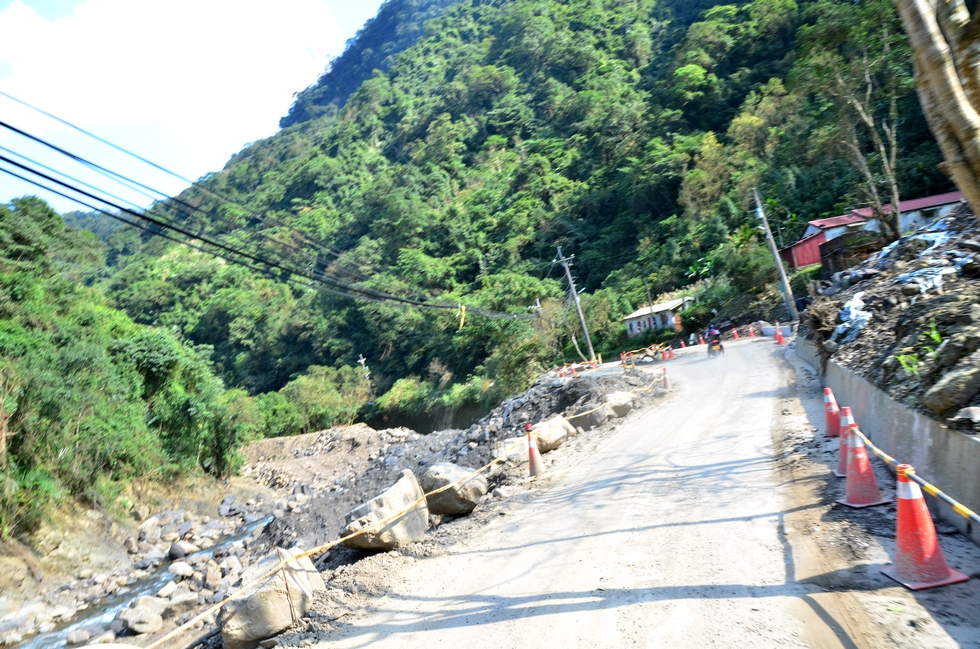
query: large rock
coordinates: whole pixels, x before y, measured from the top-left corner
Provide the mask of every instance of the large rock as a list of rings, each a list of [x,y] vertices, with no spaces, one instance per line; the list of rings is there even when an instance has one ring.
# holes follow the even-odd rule
[[[603,400],[611,415],[617,417],[625,417],[633,408],[636,395],[630,392],[621,391],[617,392],[612,392],[603,396]]]
[[[346,526],[341,532],[341,536],[347,536],[370,527],[368,531],[344,542],[346,546],[353,548],[376,550],[389,550],[423,540],[428,524],[429,511],[422,491],[413,473],[407,469],[402,472],[402,477],[393,485],[378,496],[348,513],[346,517]],[[407,508],[418,499],[423,499],[409,511],[384,525],[371,527],[375,523],[386,519]]]
[[[575,433],[575,431],[570,422],[560,415],[557,415],[549,419],[541,422],[533,426],[532,435],[536,441],[539,452],[544,453],[557,449],[565,442],[568,436]]]
[[[315,592],[326,590],[322,579],[308,557],[286,563],[283,569],[249,589],[245,594],[225,605],[221,612],[219,621],[224,649],[254,649],[262,641],[278,634],[288,628],[311,608]],[[283,560],[290,559],[303,551],[296,548],[291,550],[280,549],[251,566],[242,579],[247,583],[275,568],[280,560],[280,553]]]
[[[921,397],[920,402],[924,405],[938,412],[946,411],[954,407],[961,406],[969,402],[980,389],[980,358],[975,352],[947,373]]]
[[[449,485],[454,485],[448,489],[437,494],[427,496],[427,503],[430,514],[466,515],[472,511],[487,491],[487,481],[483,474],[472,475],[472,471],[451,463],[438,463],[429,467],[422,476],[420,484],[425,493]]]
[[[160,615],[165,619],[179,616],[194,609],[198,604],[198,593],[194,592],[188,592],[184,593],[179,593],[172,595]]]
[[[604,404],[598,404],[592,403],[580,407],[569,419],[574,425],[580,427],[585,430],[590,430],[599,426],[606,422],[609,417],[611,410]]]
[[[133,633],[138,635],[158,632],[163,627],[163,619],[159,613],[147,607],[141,606],[137,606],[136,608],[124,610],[118,617],[126,623],[126,628]]]

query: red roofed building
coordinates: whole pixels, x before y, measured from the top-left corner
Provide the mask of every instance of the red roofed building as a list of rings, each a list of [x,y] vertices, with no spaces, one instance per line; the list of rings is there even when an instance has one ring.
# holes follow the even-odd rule
[[[871,219],[873,212],[870,207],[851,210],[848,214],[828,218],[809,221],[808,226],[800,240],[780,250],[781,256],[788,265],[795,268],[821,263],[820,245],[850,232],[865,230],[879,231],[879,223]],[[947,215],[964,200],[963,194],[958,191],[900,202],[901,222],[901,231],[906,232],[915,230],[929,222]],[[891,212],[891,206],[884,206],[885,213]]]

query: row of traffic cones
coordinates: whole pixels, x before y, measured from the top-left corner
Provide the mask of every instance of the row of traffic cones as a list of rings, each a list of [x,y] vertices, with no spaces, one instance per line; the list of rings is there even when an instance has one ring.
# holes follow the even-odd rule
[[[914,591],[966,581],[969,577],[948,567],[937,538],[935,528],[919,485],[908,477],[915,471],[911,465],[903,464],[897,467],[897,491],[896,556],[893,565],[883,568],[883,573]],[[846,477],[845,497],[836,501],[851,508],[861,508],[890,503],[880,492],[865,444],[850,407],[839,408],[831,388],[825,388],[826,437],[840,436],[840,450],[837,469],[833,473],[839,477]]]

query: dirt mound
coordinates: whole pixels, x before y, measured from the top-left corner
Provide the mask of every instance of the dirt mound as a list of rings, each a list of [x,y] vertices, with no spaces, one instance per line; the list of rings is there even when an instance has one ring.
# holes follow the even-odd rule
[[[980,223],[964,204],[956,213],[896,242],[857,267],[838,273],[813,291],[814,301],[802,315],[801,334],[816,343],[824,363],[831,358],[888,392],[893,398],[943,421],[965,406],[980,405],[980,372],[972,355],[980,346]]]

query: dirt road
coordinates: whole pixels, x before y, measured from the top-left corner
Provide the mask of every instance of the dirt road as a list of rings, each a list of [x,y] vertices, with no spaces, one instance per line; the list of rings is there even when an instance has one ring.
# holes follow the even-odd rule
[[[976,628],[952,635],[913,596],[874,579],[871,590],[827,587],[827,579],[852,562],[879,563],[888,558],[872,539],[852,534],[849,544],[867,546],[868,552],[834,550],[848,543],[824,542],[836,523],[820,519],[827,509],[816,476],[795,471],[781,445],[786,431],[813,431],[796,396],[792,370],[772,343],[745,340],[728,345],[726,357],[708,361],[700,349],[690,350],[668,365],[676,389],[668,399],[645,411],[636,412],[592,449],[552,471],[550,488],[523,505],[491,520],[484,528],[443,555],[421,560],[403,569],[384,597],[373,600],[369,611],[332,631],[320,647],[666,647],[791,647],[974,646]],[[887,630],[890,622],[903,628],[897,634]],[[977,591],[959,591],[971,599]]]

